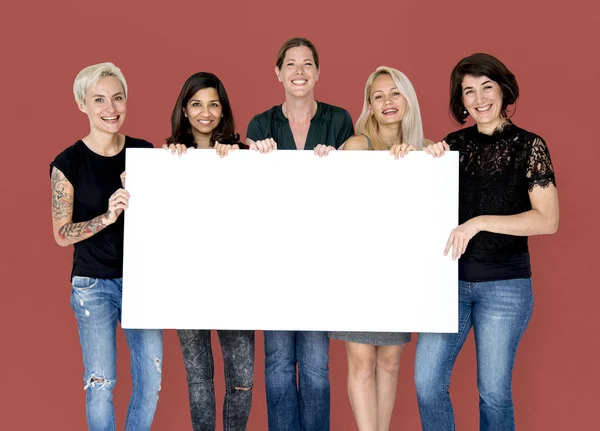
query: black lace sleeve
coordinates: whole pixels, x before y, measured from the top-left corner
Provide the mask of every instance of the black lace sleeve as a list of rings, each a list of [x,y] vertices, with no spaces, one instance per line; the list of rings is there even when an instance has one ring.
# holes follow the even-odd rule
[[[442,139],[444,141],[447,143],[451,151],[458,151],[459,149],[459,142],[461,134],[461,133],[454,132],[449,134]]]
[[[531,193],[534,187],[538,186],[545,188],[552,184],[556,186],[554,171],[548,148],[545,142],[541,137],[535,136],[532,141],[529,151],[528,160],[526,168],[526,176],[528,185],[528,189]]]

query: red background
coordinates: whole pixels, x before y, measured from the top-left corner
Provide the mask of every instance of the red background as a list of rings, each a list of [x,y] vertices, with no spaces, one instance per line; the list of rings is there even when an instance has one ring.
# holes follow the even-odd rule
[[[598,120],[598,22],[592,1],[573,0],[552,6],[546,1],[462,2],[407,0],[392,2],[267,1],[253,2],[146,1],[83,1],[21,2],[2,0],[0,23],[2,55],[0,115],[3,135],[1,280],[3,285],[0,320],[2,330],[0,428],[7,430],[85,430],[83,370],[75,320],[69,305],[69,273],[73,248],[60,249],[52,240],[48,164],[56,155],[88,132],[87,118],[77,110],[71,91],[74,76],[86,65],[110,60],[122,68],[130,86],[125,133],[152,141],[158,147],[168,135],[170,112],[184,80],[195,71],[212,71],[225,82],[242,137],[251,116],[283,101],[283,92],[273,73],[276,51],[287,38],[301,35],[314,41],[321,55],[321,78],[316,89],[316,98],[347,108],[356,122],[361,109],[364,84],[369,73],[382,63],[400,69],[411,78],[420,100],[426,137],[436,140],[459,127],[449,119],[447,104],[450,70],[460,58],[480,50],[500,57],[517,76],[522,92],[514,122],[546,138],[555,165],[561,206],[561,222],[558,234],[530,240],[536,301],[533,317],[518,353],[513,382],[517,424],[521,430],[591,429],[597,421],[600,356],[599,323],[596,311],[600,298],[597,278],[598,154],[595,126]],[[165,333],[163,384],[154,430],[190,430],[185,373],[176,334],[171,330]],[[470,337],[456,364],[451,382],[458,430],[475,430],[478,423],[475,353]],[[414,342],[404,352],[392,429],[416,430],[420,427],[413,380]],[[345,388],[346,364],[343,343],[335,342],[331,346],[332,430],[356,429]],[[266,430],[263,335],[257,332],[256,376],[249,430]],[[119,426],[122,430],[131,385],[126,343],[119,332],[118,383],[114,392]],[[216,381],[220,412],[223,392],[223,372],[218,345],[215,339]]]

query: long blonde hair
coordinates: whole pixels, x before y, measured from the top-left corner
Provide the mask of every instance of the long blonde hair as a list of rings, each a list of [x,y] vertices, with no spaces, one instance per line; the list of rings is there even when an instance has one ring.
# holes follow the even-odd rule
[[[357,135],[365,135],[371,140],[371,150],[382,150],[389,149],[379,131],[379,126],[374,116],[370,111],[370,91],[374,80],[379,76],[383,74],[388,74],[393,80],[396,86],[406,101],[406,110],[401,123],[401,142],[409,144],[420,150],[423,146],[423,129],[419,105],[415,91],[409,79],[401,71],[385,66],[380,66],[370,75],[366,83],[363,109],[355,127]]]

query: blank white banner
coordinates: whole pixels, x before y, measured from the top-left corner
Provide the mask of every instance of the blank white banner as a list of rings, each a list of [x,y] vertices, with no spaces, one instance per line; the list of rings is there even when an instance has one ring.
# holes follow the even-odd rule
[[[397,161],[386,152],[338,151],[320,159],[308,151],[278,151],[265,155],[250,151],[236,151],[221,160],[213,150],[192,150],[180,158],[160,149],[126,149],[127,190],[132,194],[125,220],[124,264],[122,326],[128,328],[323,330],[427,332],[456,332],[458,328],[458,296],[457,263],[442,253],[449,234],[458,223],[458,155],[452,151],[438,160],[416,151]]]

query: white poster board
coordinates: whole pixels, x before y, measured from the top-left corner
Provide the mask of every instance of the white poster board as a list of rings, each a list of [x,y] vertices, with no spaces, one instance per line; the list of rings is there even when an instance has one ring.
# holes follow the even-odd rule
[[[438,160],[416,151],[397,161],[387,152],[338,151],[320,159],[309,151],[276,151],[267,155],[251,151],[236,151],[221,160],[213,150],[193,150],[180,157],[160,149],[126,149],[127,189],[131,195],[125,221],[123,300],[122,326],[131,328],[321,330],[429,332],[457,332],[458,320],[457,263],[442,253],[449,234],[458,222],[458,155],[451,152]]]

